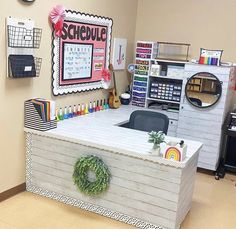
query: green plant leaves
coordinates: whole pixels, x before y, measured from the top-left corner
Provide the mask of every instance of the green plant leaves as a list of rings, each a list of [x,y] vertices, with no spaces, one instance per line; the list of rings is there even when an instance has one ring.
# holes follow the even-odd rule
[[[149,137],[148,142],[153,143],[155,145],[159,145],[163,142],[165,142],[165,134],[161,131],[158,132],[152,131],[149,133],[148,132]]]

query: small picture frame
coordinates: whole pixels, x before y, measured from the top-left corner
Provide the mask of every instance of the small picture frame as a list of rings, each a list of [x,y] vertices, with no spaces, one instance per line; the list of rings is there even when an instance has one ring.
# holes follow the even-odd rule
[[[160,76],[161,69],[161,65],[156,64],[152,64],[151,66],[150,75],[153,76],[157,76],[155,77]]]
[[[112,60],[114,70],[123,70],[125,69],[126,61],[126,53],[127,43],[127,39],[123,38],[114,38],[113,55],[113,62]]]

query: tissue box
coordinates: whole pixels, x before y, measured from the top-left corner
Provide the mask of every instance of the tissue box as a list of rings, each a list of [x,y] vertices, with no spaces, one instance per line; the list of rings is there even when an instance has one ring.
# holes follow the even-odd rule
[[[174,161],[183,161],[185,159],[187,150],[187,145],[185,144],[181,147],[179,143],[180,142],[176,142],[170,141],[172,142],[168,142],[164,147],[163,145],[162,150],[163,158],[168,159]]]
[[[161,71],[161,66],[156,64],[152,64],[151,66],[150,75],[153,76],[159,76]]]

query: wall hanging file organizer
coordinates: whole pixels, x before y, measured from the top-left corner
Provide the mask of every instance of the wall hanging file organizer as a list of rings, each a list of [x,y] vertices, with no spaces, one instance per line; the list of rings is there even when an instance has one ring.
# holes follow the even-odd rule
[[[53,101],[42,99],[31,99],[24,102],[24,126],[27,128],[43,131],[45,131],[56,128],[57,124],[55,116],[55,102]]]
[[[34,51],[40,47],[42,33],[42,29],[36,28],[34,26],[34,21],[30,19],[26,20],[20,20],[9,16],[6,20],[7,42],[7,66],[8,72],[7,76],[11,78],[38,77],[40,73],[42,58],[35,57]]]

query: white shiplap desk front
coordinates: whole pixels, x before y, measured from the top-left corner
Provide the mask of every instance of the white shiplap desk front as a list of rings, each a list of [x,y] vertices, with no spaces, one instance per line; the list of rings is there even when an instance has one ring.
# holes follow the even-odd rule
[[[188,147],[187,158],[182,162],[174,162],[158,157],[149,155],[153,144],[147,142],[148,136],[146,132],[138,131],[120,127],[117,124],[128,120],[131,112],[138,107],[123,106],[119,109],[102,111],[79,117],[63,121],[58,123],[58,128],[44,132],[36,131],[29,129],[25,129],[26,135],[27,160],[26,167],[26,178],[27,190],[71,205],[75,206],[142,228],[148,229],[155,228],[179,228],[181,223],[190,209],[197,165],[199,151],[202,144],[194,141],[184,140]],[[106,163],[110,170],[112,176],[109,189],[107,192],[98,197],[89,197],[79,192],[73,183],[72,177],[74,165],[78,158],[86,155],[97,155]],[[177,139],[172,137],[166,137],[166,141]]]

